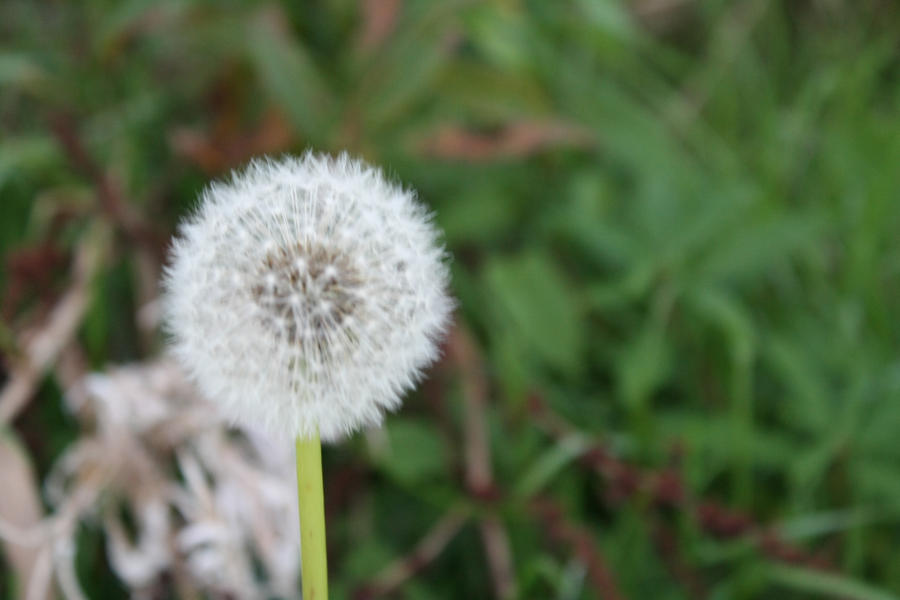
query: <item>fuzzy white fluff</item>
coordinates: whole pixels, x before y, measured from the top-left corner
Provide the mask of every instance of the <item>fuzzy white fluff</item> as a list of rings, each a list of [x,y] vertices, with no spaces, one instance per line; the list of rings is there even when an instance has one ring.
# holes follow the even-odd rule
[[[342,154],[336,158],[309,153],[302,156],[254,162],[226,182],[213,183],[204,191],[199,209],[181,225],[164,280],[166,321],[175,354],[206,396],[220,404],[225,414],[235,421],[257,423],[273,432],[306,437],[318,431],[324,441],[334,441],[362,427],[380,423],[386,410],[397,409],[403,396],[437,355],[437,344],[452,311],[444,253],[430,215],[410,191],[388,182],[379,170]]]

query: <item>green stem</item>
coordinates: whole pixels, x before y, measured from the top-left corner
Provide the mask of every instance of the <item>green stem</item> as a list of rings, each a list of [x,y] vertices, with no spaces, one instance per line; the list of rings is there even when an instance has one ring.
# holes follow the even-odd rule
[[[317,433],[314,437],[306,439],[300,438],[296,439],[296,457],[298,488],[298,500],[301,536],[302,578],[303,600],[328,600],[328,590],[326,545],[321,448],[319,437]]]

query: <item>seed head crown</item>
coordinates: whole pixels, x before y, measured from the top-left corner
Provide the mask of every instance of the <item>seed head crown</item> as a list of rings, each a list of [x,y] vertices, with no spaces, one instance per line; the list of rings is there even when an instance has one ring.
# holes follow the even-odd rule
[[[304,437],[319,432],[323,440],[333,440],[382,419],[384,412],[399,407],[402,394],[416,383],[423,369],[437,357],[437,342],[446,327],[451,309],[445,256],[427,210],[416,201],[413,193],[387,181],[380,171],[343,154],[336,158],[309,153],[302,156],[254,162],[226,182],[214,183],[204,191],[199,209],[180,226],[164,281],[166,322],[173,340],[173,350],[207,396],[218,402],[232,419],[259,423],[271,430]]]

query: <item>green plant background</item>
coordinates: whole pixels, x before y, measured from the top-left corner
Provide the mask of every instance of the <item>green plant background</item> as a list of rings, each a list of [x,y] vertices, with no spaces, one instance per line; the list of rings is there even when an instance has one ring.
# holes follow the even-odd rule
[[[158,354],[163,339],[141,339],[136,312],[155,292],[145,281],[164,255],[165,241],[206,182],[260,153],[348,150],[384,167],[433,207],[451,253],[458,319],[473,342],[467,366],[487,381],[483,419],[488,431],[494,484],[485,492],[466,485],[465,367],[445,360],[385,428],[391,454],[374,456],[362,438],[326,450],[326,481],[351,480],[351,492],[329,524],[333,597],[354,598],[391,561],[409,553],[440,516],[459,506],[476,516],[394,598],[490,598],[494,594],[479,522],[493,521],[508,535],[519,598],[612,598],[589,567],[602,558],[622,598],[900,598],[900,89],[900,9],[890,1],[508,0],[273,2],[178,0],[51,2],[3,0],[0,9],[0,286],[4,299],[0,347],[11,356],[17,331],[40,320],[70,279],[72,247],[99,222],[115,228],[112,251],[93,283],[91,303],[77,338],[95,369]],[[50,376],[10,431],[25,440],[36,469],[42,474],[77,432],[61,405],[59,384]],[[593,469],[582,450],[597,445],[645,479],[674,472],[689,498],[661,508],[645,484],[617,499],[623,481]],[[822,557],[827,569],[779,556],[746,533],[717,532],[697,515],[712,502],[773,531],[802,555]],[[102,539],[86,525],[79,547],[79,579],[92,599],[123,596],[104,560]],[[12,268],[27,253],[50,258],[37,275]],[[546,426],[548,413],[571,424],[564,436]],[[535,506],[549,504],[562,511],[551,518]],[[126,210],[104,196],[108,182]]]

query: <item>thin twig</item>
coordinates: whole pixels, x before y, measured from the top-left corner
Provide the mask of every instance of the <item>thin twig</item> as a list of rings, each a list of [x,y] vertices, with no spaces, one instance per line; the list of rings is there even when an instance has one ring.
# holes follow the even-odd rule
[[[680,543],[674,530],[660,518],[655,518],[653,525],[653,539],[658,553],[671,574],[689,594],[691,598],[702,600],[708,596],[706,585],[697,569],[688,564],[680,550]]]
[[[353,596],[358,600],[367,600],[388,595],[399,589],[403,584],[435,559],[455,536],[468,519],[468,514],[458,510],[451,510],[440,519],[419,542],[415,547],[412,552],[390,564],[368,584],[360,588]]]
[[[483,500],[494,500],[498,495],[494,481],[486,415],[488,391],[488,384],[476,346],[469,333],[462,325],[458,325],[452,333],[449,342],[449,355],[459,369],[463,385],[465,474],[467,488],[472,495]],[[515,576],[511,548],[507,531],[498,517],[490,515],[481,520],[479,529],[487,558],[495,595],[500,600],[516,597]]]
[[[68,159],[69,163],[91,181],[95,189],[100,208],[103,212],[118,228],[139,245],[151,251],[158,259],[162,258],[164,242],[158,233],[149,228],[135,212],[126,200],[118,184],[100,166],[89,153],[82,141],[75,122],[70,115],[59,113],[52,116],[50,120],[50,128]]]
[[[10,572],[24,586],[39,569],[40,547],[43,530],[41,526],[43,511],[35,473],[31,462],[13,435],[0,437],[0,465],[2,465],[4,490],[0,495],[0,546],[6,555]]]
[[[59,588],[65,600],[87,600],[87,599],[79,583],[74,564],[75,556],[75,544],[73,539],[69,538],[64,538],[57,541],[54,548],[56,579]]]
[[[574,556],[587,568],[587,578],[598,595],[605,600],[624,600],[625,597],[621,594],[618,583],[604,556],[595,541],[595,535],[573,522],[566,519],[564,510],[555,502],[546,498],[540,498],[532,503],[532,508],[550,538],[557,543],[571,546]]]
[[[23,356],[13,361],[9,380],[0,393],[0,424],[10,423],[26,404],[32,395],[39,380],[74,336],[88,306],[90,283],[99,265],[101,253],[97,247],[97,240],[91,238],[89,233],[89,238],[82,242],[76,251],[73,281],[51,313],[45,326],[29,339],[20,341],[18,346],[24,349]]]
[[[499,518],[489,516],[481,519],[479,527],[486,554],[496,597],[502,599],[516,598],[515,574],[512,559],[512,553],[508,533]]]
[[[473,342],[469,333],[460,325],[455,328],[451,334],[448,346],[449,354],[459,370],[463,389],[464,415],[464,452],[466,485],[471,494],[480,497],[489,497],[493,495],[493,475],[485,414],[487,391],[487,383]]]
[[[53,565],[51,549],[46,548],[39,554],[35,567],[32,572],[31,577],[27,584],[25,596],[26,600],[41,600],[50,597],[50,588],[52,580]]]
[[[732,539],[744,537],[753,543],[761,553],[775,560],[825,571],[833,569],[830,562],[782,539],[775,530],[754,520],[751,515],[728,507],[714,500],[697,498],[690,494],[679,473],[673,468],[651,469],[630,464],[616,456],[600,441],[593,441],[593,448],[584,454],[582,463],[605,479],[608,485],[607,495],[611,503],[619,503],[641,494],[652,501],[647,506],[658,510],[671,509],[688,512],[706,534],[719,539]],[[550,409],[538,394],[533,394],[529,401],[531,413],[534,420],[547,434],[558,440],[579,431]]]

